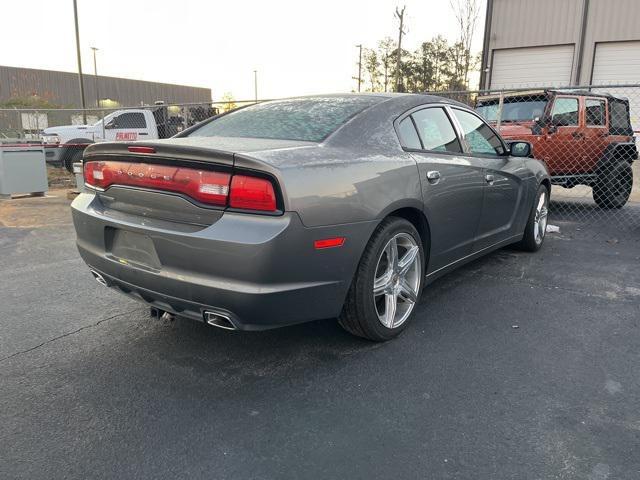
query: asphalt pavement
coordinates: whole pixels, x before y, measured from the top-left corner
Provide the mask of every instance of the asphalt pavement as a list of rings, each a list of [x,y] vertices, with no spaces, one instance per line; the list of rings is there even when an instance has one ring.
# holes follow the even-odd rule
[[[0,394],[0,479],[168,478],[209,479],[640,479],[640,230],[622,235],[606,226],[596,233],[566,215],[551,222],[560,226],[560,234],[550,234],[542,251],[535,255],[504,249],[446,276],[426,289],[411,325],[399,339],[379,345],[349,336],[332,319],[266,332],[228,332],[187,320],[152,320],[146,307],[97,284],[77,255],[65,197],[5,202],[0,208]]]

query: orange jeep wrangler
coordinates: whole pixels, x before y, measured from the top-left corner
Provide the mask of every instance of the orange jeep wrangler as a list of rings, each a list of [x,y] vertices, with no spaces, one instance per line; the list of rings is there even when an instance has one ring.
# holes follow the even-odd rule
[[[623,208],[631,193],[633,181],[632,162],[639,157],[630,120],[630,109],[628,100],[607,94],[598,94],[586,91],[535,90],[531,91],[482,96],[477,99],[476,109],[483,117],[495,126],[506,140],[523,140],[531,143],[533,156],[545,162],[552,177],[553,184],[569,188],[579,185],[592,186],[594,201],[602,208]]]

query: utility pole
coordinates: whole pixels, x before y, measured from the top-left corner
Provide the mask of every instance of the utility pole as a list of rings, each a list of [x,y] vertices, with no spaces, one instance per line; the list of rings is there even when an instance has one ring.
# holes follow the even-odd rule
[[[94,80],[96,95],[96,107],[100,109],[100,107],[99,98],[100,100],[99,91],[98,77],[97,68],[96,53],[99,49],[96,47],[90,47],[93,52],[94,74]]]
[[[257,70],[254,70],[254,93],[255,103],[258,103],[258,87],[257,74]]]
[[[358,71],[358,75],[357,79],[358,83],[358,89],[357,87],[358,92],[361,92],[361,88],[362,78],[361,74],[362,72],[362,44],[355,45],[357,46],[355,47],[359,49]]]
[[[407,6],[403,6],[402,10],[399,10],[397,6],[395,14],[399,20],[399,34],[397,50],[396,69],[396,91],[399,92],[403,91],[402,79],[401,72],[401,67],[402,37],[404,33],[403,29],[404,23],[404,15],[406,7]]]
[[[73,0],[74,15],[75,23],[76,48],[77,52],[78,74],[81,99],[81,103],[83,111],[83,123],[86,124],[86,106],[84,88],[81,59],[79,29],[77,9],[77,0]]]

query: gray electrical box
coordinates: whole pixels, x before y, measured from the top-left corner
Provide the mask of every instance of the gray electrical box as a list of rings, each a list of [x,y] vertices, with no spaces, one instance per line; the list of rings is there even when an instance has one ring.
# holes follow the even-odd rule
[[[0,198],[9,198],[14,194],[38,194],[43,195],[48,189],[47,174],[44,147],[40,145],[22,144],[0,144]]]

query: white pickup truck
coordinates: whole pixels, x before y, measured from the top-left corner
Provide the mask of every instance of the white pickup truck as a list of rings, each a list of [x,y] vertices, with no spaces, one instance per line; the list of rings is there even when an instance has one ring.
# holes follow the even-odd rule
[[[113,141],[129,141],[168,138],[178,133],[192,123],[185,124],[182,116],[169,116],[166,105],[150,109],[130,109],[114,111],[92,125],[71,125],[50,127],[42,131],[41,137],[45,148],[46,162],[63,166],[71,172],[73,163],[81,161],[83,152],[87,145],[98,142]],[[208,108],[206,114],[196,120],[198,122],[216,114],[218,109]]]

